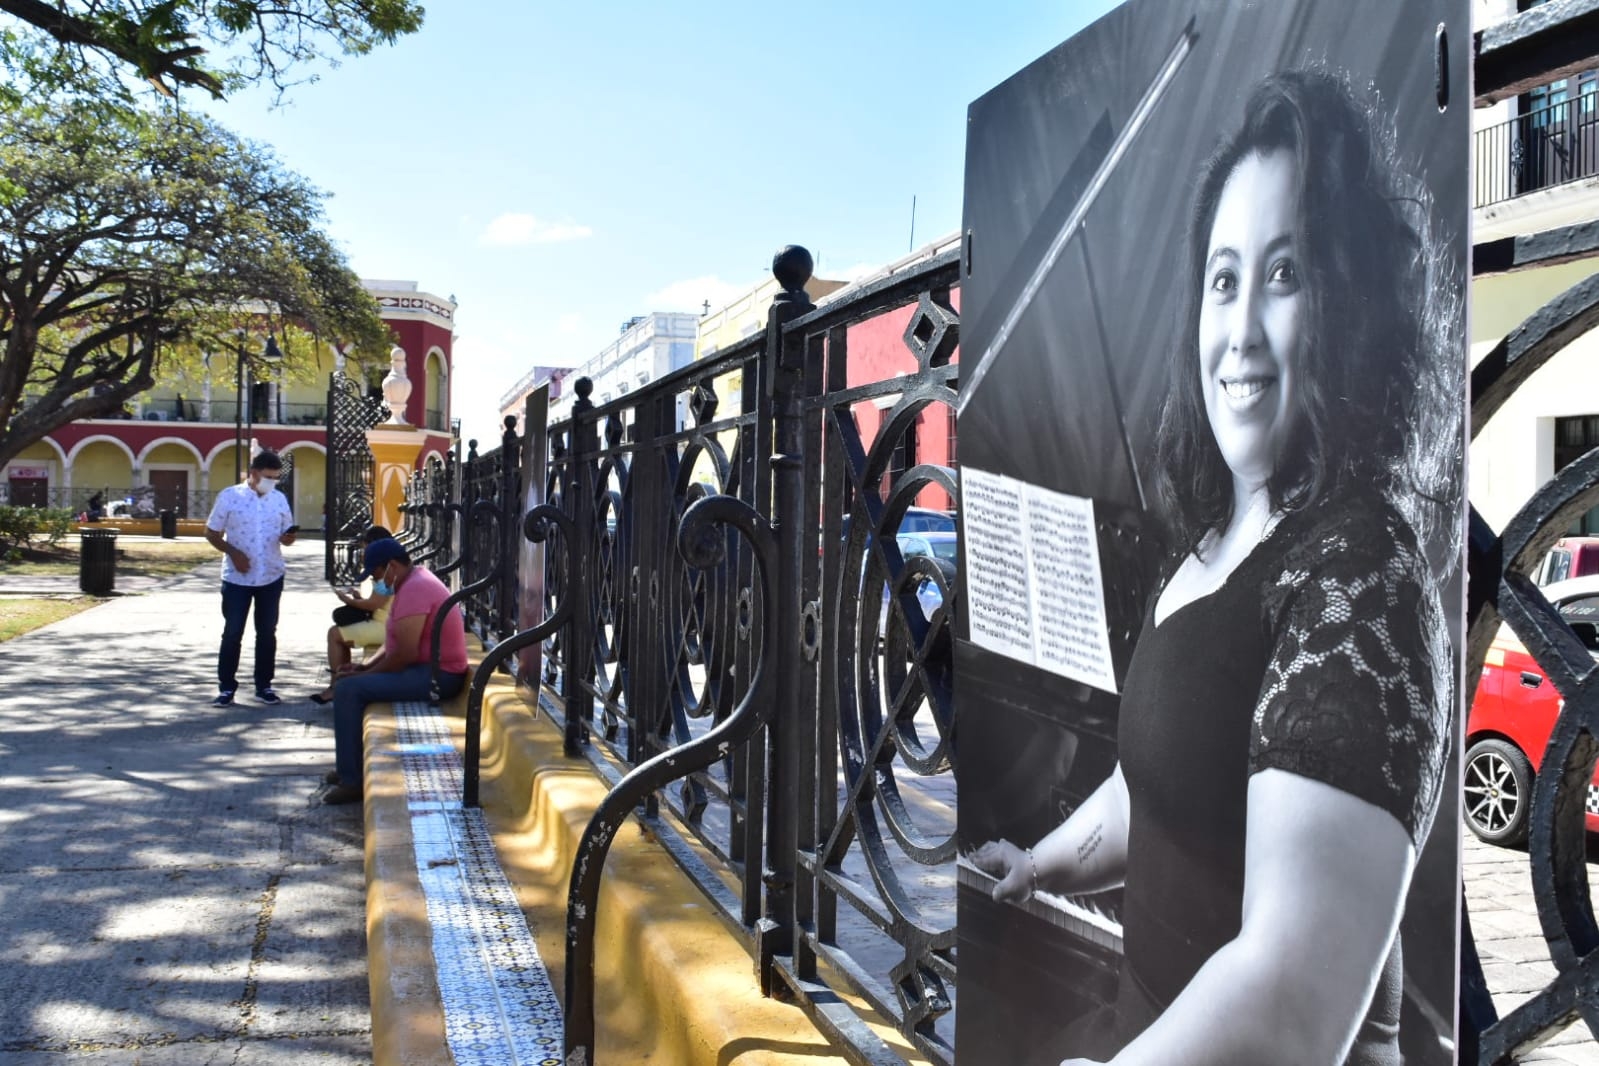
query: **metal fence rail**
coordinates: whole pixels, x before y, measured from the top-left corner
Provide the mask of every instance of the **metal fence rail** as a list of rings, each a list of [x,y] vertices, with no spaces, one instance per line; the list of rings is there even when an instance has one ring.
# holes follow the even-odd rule
[[[609,841],[624,818],[639,816],[749,946],[763,991],[798,1002],[852,1063],[902,1061],[866,1022],[888,1023],[927,1060],[951,1063],[959,970],[955,958],[953,623],[962,608],[948,571],[900,553],[894,534],[907,509],[933,494],[959,502],[953,470],[902,462],[910,426],[956,408],[959,262],[953,251],[813,309],[802,290],[808,255],[789,248],[773,267],[784,288],[760,334],[601,408],[581,380],[572,419],[549,428],[547,468],[522,472],[511,426],[495,452],[467,454],[456,479],[417,476],[408,505],[407,531],[420,545],[440,543],[474,627],[496,651],[480,675],[522,646],[543,642],[538,703],[564,730],[569,754],[588,758],[614,786],[588,828],[571,876],[567,968],[567,1052],[593,1056],[593,946],[599,877]],[[1530,852],[1539,913],[1559,977],[1503,1019],[1495,1014],[1464,910],[1459,1062],[1502,1064],[1581,1018],[1596,1028],[1590,1007],[1599,939],[1585,883],[1584,797],[1599,751],[1599,686],[1591,658],[1525,574],[1574,516],[1599,503],[1599,451],[1562,470],[1499,535],[1473,515],[1469,560],[1469,684],[1501,619],[1509,623],[1567,700],[1534,788]],[[1529,375],[1599,316],[1599,289],[1584,282],[1537,314],[1473,370],[1473,425],[1480,429]],[[902,339],[916,369],[885,381],[851,366],[850,331],[887,313],[906,317]],[[545,540],[545,618],[517,631],[514,568],[521,536]],[[522,476],[542,479],[546,505],[520,515]],[[929,581],[940,590],[940,606],[927,614],[914,593]],[[468,751],[468,802],[476,803],[476,745]],[[469,714],[480,714],[482,676],[475,676]]]
[[[140,517],[157,517],[159,510],[173,508],[180,518],[203,518],[208,515],[215,496],[215,491],[197,490],[174,492],[153,489],[148,486],[88,487],[51,487],[43,491],[41,496],[13,499],[5,482],[0,482],[0,504],[70,510],[73,514],[88,513],[91,498],[98,496],[108,518],[112,504],[133,501],[135,506],[128,509],[127,516],[134,516],[134,510],[148,510],[148,514],[136,515]],[[140,502],[147,495],[155,501],[150,508],[144,508]]]
[[[1475,132],[1473,147],[1475,174],[1475,207],[1482,208],[1537,191],[1599,174],[1599,95],[1583,94],[1574,99],[1537,108]]]
[[[960,267],[953,251],[815,310],[802,290],[810,272],[808,253],[791,247],[773,263],[781,286],[765,332],[602,408],[589,405],[587,382],[579,382],[572,420],[551,428],[552,467],[577,539],[582,588],[559,663],[560,699],[549,704],[567,728],[568,745],[621,779],[594,821],[574,873],[569,947],[568,1051],[591,1051],[592,921],[598,870],[616,823],[636,806],[684,868],[748,941],[765,991],[794,997],[856,1062],[898,1061],[846,1002],[860,998],[934,1062],[953,1058],[954,824],[920,825],[902,793],[931,778],[952,799],[950,656],[954,597],[929,621],[917,606],[915,587],[935,572],[901,557],[894,535],[901,517],[928,486],[956,499],[955,479],[947,468],[895,465],[908,429],[927,408],[954,408],[958,319],[951,298]],[[915,370],[887,381],[857,381],[849,360],[849,331],[880,315],[909,311],[903,340]],[[736,873],[738,888],[731,893],[678,834],[681,830]],[[857,406],[884,412],[879,428],[863,434]],[[739,409],[723,414],[719,396],[738,396]]]

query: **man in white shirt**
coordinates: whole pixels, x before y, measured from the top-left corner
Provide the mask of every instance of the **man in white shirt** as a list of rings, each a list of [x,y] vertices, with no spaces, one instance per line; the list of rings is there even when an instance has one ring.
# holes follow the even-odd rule
[[[207,522],[206,539],[224,555],[222,574],[222,604],[224,627],[218,661],[219,692],[212,702],[214,706],[229,706],[234,700],[243,633],[253,603],[255,614],[254,688],[257,700],[272,705],[282,702],[271,686],[275,672],[276,630],[285,569],[281,548],[294,542],[297,531],[285,494],[275,491],[282,463],[277,453],[263,449],[252,458],[246,481],[219,492]]]

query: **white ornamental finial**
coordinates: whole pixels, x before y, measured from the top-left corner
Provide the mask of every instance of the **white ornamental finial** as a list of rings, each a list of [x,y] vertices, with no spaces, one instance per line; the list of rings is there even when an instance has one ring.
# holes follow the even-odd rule
[[[382,381],[382,390],[385,401],[390,410],[390,425],[406,425],[405,408],[412,391],[412,384],[407,375],[406,368],[406,352],[402,347],[396,346],[391,349],[391,370]]]

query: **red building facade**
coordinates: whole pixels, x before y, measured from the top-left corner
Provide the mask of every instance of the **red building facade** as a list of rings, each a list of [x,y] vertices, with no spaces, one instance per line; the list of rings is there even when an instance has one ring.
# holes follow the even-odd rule
[[[127,418],[84,420],[60,428],[7,464],[0,481],[0,495],[12,503],[87,511],[89,498],[99,495],[107,506],[122,500],[136,510],[171,508],[183,517],[204,518],[215,492],[234,483],[251,447],[270,448],[292,460],[292,475],[287,486],[297,521],[307,529],[321,528],[326,482],[326,400],[328,373],[347,371],[342,353],[329,343],[312,371],[294,375],[247,359],[245,394],[236,393],[239,353],[222,352],[206,360],[207,368],[200,381],[165,383],[141,396]],[[420,292],[411,282],[366,281],[405,358],[405,369],[413,386],[404,417],[425,434],[419,463],[440,462],[453,444],[450,398],[455,301]],[[376,389],[389,368],[386,363],[366,370],[367,388]]]

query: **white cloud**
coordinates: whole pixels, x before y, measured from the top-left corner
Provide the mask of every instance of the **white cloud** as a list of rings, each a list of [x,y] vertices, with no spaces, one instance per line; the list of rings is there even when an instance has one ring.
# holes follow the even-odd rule
[[[559,316],[556,329],[559,334],[568,335],[578,334],[582,326],[582,315],[575,313],[567,313]]]
[[[489,223],[479,234],[478,243],[485,246],[512,247],[580,240],[593,235],[590,227],[572,223],[557,223],[539,219],[529,213],[503,213]]]
[[[645,297],[645,305],[652,311],[675,311],[699,313],[703,311],[705,301],[709,301],[711,310],[715,311],[749,290],[750,285],[728,282],[714,276],[707,275],[675,282]]]

